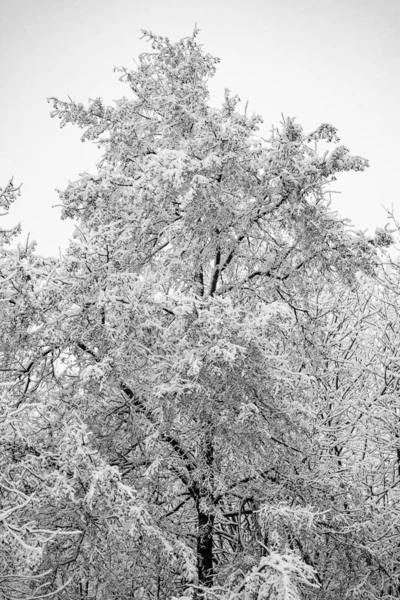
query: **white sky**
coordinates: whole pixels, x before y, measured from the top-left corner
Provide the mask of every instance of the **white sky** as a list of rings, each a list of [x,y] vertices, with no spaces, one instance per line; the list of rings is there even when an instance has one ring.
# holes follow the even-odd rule
[[[15,183],[23,182],[23,194],[2,225],[22,222],[24,240],[28,232],[38,243],[38,252],[47,255],[58,253],[58,247],[65,248],[73,227],[71,222],[59,220],[60,208],[50,208],[60,202],[54,188],[63,189],[83,171],[93,171],[100,156],[96,147],[79,142],[81,131],[71,126],[60,131],[58,121],[49,117],[50,106],[45,99],[50,96],[86,102],[88,98],[101,96],[107,103],[129,93],[129,87],[118,82],[113,66],[133,67],[133,58],[149,48],[140,39],[142,29],[149,29],[174,41],[191,34],[196,21],[201,30],[199,40],[207,51],[221,59],[217,75],[211,85],[213,106],[221,105],[225,86],[249,103],[249,110],[262,114],[266,131],[281,120],[281,114],[295,116],[307,133],[324,121],[338,127],[341,140],[352,152],[369,159],[372,167],[365,173],[343,174],[334,187],[343,194],[335,196],[335,206],[341,215],[351,218],[357,228],[373,230],[386,221],[382,205],[394,207],[400,218],[400,199],[398,189],[400,120],[398,113],[400,102],[400,0],[394,0],[107,0],[0,0],[0,187],[13,175]]]

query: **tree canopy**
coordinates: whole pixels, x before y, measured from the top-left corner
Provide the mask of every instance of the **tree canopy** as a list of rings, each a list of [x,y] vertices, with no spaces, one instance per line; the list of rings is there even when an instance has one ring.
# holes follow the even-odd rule
[[[82,139],[98,144],[103,155],[93,174],[84,173],[60,193],[63,218],[75,219],[75,234],[63,256],[56,258],[37,257],[33,244],[11,248],[13,231],[1,233],[0,444],[0,592],[7,600],[47,598],[75,600],[213,598],[224,600],[371,599],[400,597],[399,530],[400,433],[398,387],[399,268],[386,249],[393,244],[395,230],[377,229],[374,239],[354,230],[331,209],[329,187],[343,171],[363,171],[369,163],[340,144],[337,129],[326,122],[308,134],[290,117],[264,139],[260,133],[261,117],[241,108],[239,99],[227,90],[221,109],[210,107],[208,85],[218,62],[198,44],[196,32],[177,43],[144,31],[152,50],[139,56],[136,70],[118,70],[130,94],[108,107],[97,97],[86,105],[52,98],[52,116],[83,129]],[[0,193],[0,203],[6,212],[19,191],[11,181]]]

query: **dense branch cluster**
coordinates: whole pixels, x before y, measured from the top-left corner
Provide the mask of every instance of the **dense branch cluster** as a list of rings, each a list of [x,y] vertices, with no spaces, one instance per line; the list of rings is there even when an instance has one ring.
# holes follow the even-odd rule
[[[308,135],[289,117],[264,140],[259,133],[261,117],[239,110],[239,99],[227,90],[222,108],[210,108],[207,85],[219,61],[203,52],[195,34],[174,44],[167,38],[143,32],[153,51],[140,55],[137,70],[120,70],[131,95],[107,107],[97,98],[87,105],[53,99],[53,116],[84,129],[83,138],[101,146],[104,155],[94,174],[85,173],[60,193],[64,218],[75,218],[75,235],[63,257],[47,259],[35,255],[34,244],[12,248],[14,230],[0,233],[0,596],[6,600],[52,598],[60,600],[165,600],[197,598],[227,600],[323,600],[400,598],[400,536],[399,265],[387,249],[395,242],[394,230],[378,229],[373,240],[353,230],[330,209],[329,185],[341,171],[363,171],[369,164],[340,144],[336,128],[325,123]],[[20,191],[11,181],[0,193],[0,204],[5,213]]]

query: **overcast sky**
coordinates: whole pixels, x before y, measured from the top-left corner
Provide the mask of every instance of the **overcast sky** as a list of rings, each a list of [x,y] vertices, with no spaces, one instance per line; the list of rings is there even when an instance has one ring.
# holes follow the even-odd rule
[[[335,205],[341,215],[351,218],[356,227],[372,231],[386,219],[382,205],[395,208],[400,218],[399,168],[400,44],[400,0],[394,0],[107,0],[3,0],[0,4],[0,133],[0,187],[13,175],[16,183],[23,182],[23,194],[3,225],[21,221],[24,239],[28,233],[38,242],[38,253],[50,255],[65,247],[72,232],[72,223],[60,220],[56,188],[63,189],[83,171],[93,172],[100,156],[94,147],[80,142],[81,131],[71,126],[60,131],[58,120],[50,119],[48,96],[82,101],[99,96],[109,103],[123,95],[129,96],[129,88],[118,81],[113,66],[132,67],[134,58],[149,47],[140,38],[142,29],[149,29],[174,41],[191,34],[196,22],[201,30],[199,40],[207,51],[221,59],[217,75],[211,85],[212,104],[218,106],[222,101],[225,86],[249,103],[249,110],[263,115],[266,131],[281,120],[281,115],[294,116],[307,132],[313,130],[323,121],[338,126],[342,143],[354,153],[369,159],[371,166],[367,173],[345,174],[336,183]]]

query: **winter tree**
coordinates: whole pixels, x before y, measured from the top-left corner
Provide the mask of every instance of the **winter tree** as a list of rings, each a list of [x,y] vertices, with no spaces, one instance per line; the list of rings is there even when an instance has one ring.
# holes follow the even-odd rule
[[[384,234],[370,240],[350,229],[330,208],[328,185],[343,171],[363,171],[369,163],[340,146],[336,128],[324,123],[308,134],[290,117],[265,140],[260,134],[261,117],[239,109],[239,99],[227,90],[221,109],[211,108],[207,85],[219,61],[204,52],[195,34],[174,44],[169,39],[143,32],[153,51],[141,55],[136,70],[119,70],[130,94],[109,107],[96,98],[87,105],[53,99],[53,116],[84,129],[83,139],[97,144],[104,153],[94,174],[85,173],[60,194],[64,217],[76,220],[75,236],[62,259],[32,268],[38,281],[35,293],[18,289],[18,297],[28,297],[32,314],[25,347],[18,348],[24,383],[11,403],[12,409],[40,403],[28,425],[38,450],[23,449],[20,461],[32,464],[32,489],[41,497],[39,510],[31,517],[36,528],[59,533],[44,541],[37,571],[44,575],[34,597],[118,599],[137,598],[216,597],[234,599],[357,598],[397,597],[396,550],[385,534],[386,554],[379,557],[373,543],[383,512],[372,510],[366,465],[379,465],[397,434],[378,446],[374,442],[382,432],[378,411],[372,425],[367,418],[366,385],[374,398],[381,383],[383,340],[379,349],[373,342],[386,301],[371,300],[381,266],[381,248],[388,243]]]

